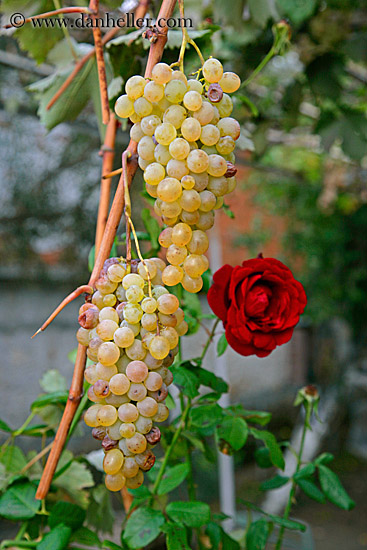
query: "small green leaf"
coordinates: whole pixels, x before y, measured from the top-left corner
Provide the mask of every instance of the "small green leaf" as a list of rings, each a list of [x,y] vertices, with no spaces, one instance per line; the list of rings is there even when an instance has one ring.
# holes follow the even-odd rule
[[[198,386],[199,388],[199,381],[196,375],[191,371],[182,366],[177,366],[173,365],[170,369],[174,377],[174,383],[180,390],[183,394],[191,398],[193,398],[199,395]]]
[[[160,511],[149,508],[139,508],[133,512],[127,521],[125,529],[123,533],[123,538],[128,544],[129,548],[136,549],[144,547],[157,538],[165,521],[163,514]]]
[[[95,532],[91,530],[86,527],[81,527],[73,533],[71,538],[71,542],[75,542],[84,546],[88,546],[92,547],[94,546],[101,547],[102,544],[98,536]]]
[[[221,420],[223,415],[221,407],[216,403],[212,404],[206,405],[201,405],[192,409],[190,412],[190,416],[192,424],[200,428],[211,428],[217,425]]]
[[[217,376],[212,372],[205,369],[201,367],[193,367],[193,371],[198,378],[200,383],[204,386],[209,387],[220,394],[228,392],[228,384],[221,378]]]
[[[191,550],[188,542],[187,535],[187,531],[185,527],[177,523],[166,523],[164,527],[164,531],[166,534],[166,542],[167,550]]]
[[[234,417],[226,416],[216,430],[216,435],[219,440],[223,440],[229,444],[234,451],[238,451],[240,449],[245,445],[248,435],[248,429],[246,421],[242,418],[238,417]]]
[[[306,530],[306,526],[302,523],[280,517],[275,515],[269,514],[264,511],[259,507],[251,502],[247,501],[243,499],[238,500],[243,503],[248,509],[254,510],[265,516],[272,522],[291,530],[299,530],[303,532]]]
[[[223,355],[225,352],[228,346],[228,344],[225,333],[223,333],[220,337],[217,344],[217,355],[218,357]]]
[[[265,430],[259,430],[254,428],[250,428],[250,432],[255,438],[263,441],[265,445],[269,450],[269,455],[271,460],[274,465],[283,470],[285,466],[284,458],[280,447],[277,442],[275,437],[272,433]]]
[[[69,527],[73,530],[80,528],[83,524],[86,515],[84,510],[75,504],[63,501],[58,501],[52,509],[50,515],[48,519],[48,525],[53,528],[60,524],[63,524]]]
[[[95,245],[93,245],[90,250],[88,256],[88,269],[90,273],[93,271],[95,260]]]
[[[264,550],[267,542],[270,531],[270,526],[268,522],[264,519],[260,519],[260,520],[253,522],[250,526],[246,536],[246,550]]]
[[[87,511],[87,524],[98,531],[102,531],[105,533],[112,532],[114,524],[115,517],[111,502],[111,494],[107,489],[104,483],[93,488],[90,494],[90,502]]]
[[[0,430],[3,431],[10,433],[12,432],[12,430],[6,422],[0,419]]]
[[[314,462],[315,465],[323,464],[327,464],[333,461],[335,456],[330,453],[322,453]]]
[[[315,467],[313,463],[309,463],[298,471],[293,477],[295,481],[296,481],[300,479],[307,478],[313,475],[315,471]]]
[[[189,527],[199,527],[206,524],[210,519],[210,508],[208,504],[198,501],[188,502],[176,501],[168,504],[166,508],[166,512],[170,518],[174,521],[185,524]]]
[[[275,476],[269,480],[265,481],[260,485],[260,489],[264,491],[277,489],[277,488],[281,487],[289,482],[289,477],[279,476],[281,475],[277,475]]]
[[[12,473],[18,473],[27,463],[26,457],[21,449],[17,446],[13,445],[9,445],[3,450],[1,455],[0,462],[4,465],[7,472]]]
[[[0,498],[0,516],[4,517],[4,518],[17,521],[30,519],[34,517],[40,508],[41,502],[35,499],[36,487],[32,484],[28,482],[22,482],[12,485]]]
[[[270,456],[269,449],[265,448],[267,447],[263,447],[255,450],[254,457],[257,464],[260,468],[269,468],[273,466]]]
[[[44,374],[39,382],[42,389],[49,394],[56,392],[63,392],[67,391],[67,385],[65,377],[60,374],[58,370],[54,369],[48,371]]]
[[[39,550],[62,550],[67,548],[70,538],[72,532],[71,528],[62,524],[59,524],[53,529],[48,533],[46,534],[40,543],[38,543],[36,549]]]
[[[308,497],[321,503],[325,502],[325,497],[324,495],[314,483],[314,482],[309,479],[300,478],[296,480],[297,485],[301,488],[301,489]]]
[[[342,485],[337,475],[333,472],[327,467],[319,463],[318,467],[320,484],[323,491],[325,495],[332,503],[345,510],[350,510],[355,507],[355,503],[349,496]]]
[[[163,477],[158,489],[158,495],[163,495],[171,491],[180,485],[184,481],[187,476],[189,472],[189,464],[179,464],[172,467],[167,470]]]
[[[31,405],[31,410],[39,409],[51,404],[60,404],[64,405],[67,401],[68,397],[68,391],[58,391],[50,393],[39,396]]]
[[[276,5],[280,12],[281,16],[289,18],[291,22],[297,25],[301,23],[312,15],[315,9],[318,0],[304,0],[296,2],[293,0],[276,0]]]

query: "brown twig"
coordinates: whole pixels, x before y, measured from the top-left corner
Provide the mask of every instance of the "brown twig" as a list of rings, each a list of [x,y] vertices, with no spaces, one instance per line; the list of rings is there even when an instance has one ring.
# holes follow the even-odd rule
[[[133,501],[133,496],[128,492],[126,487],[123,487],[122,491],[121,489],[121,494],[123,502],[123,504],[126,515],[128,515]]]
[[[93,294],[94,290],[91,286],[87,285],[82,285],[76,289],[71,293],[62,301],[38,330],[33,334],[32,339],[41,332],[45,330],[49,325],[64,308],[64,307],[70,303],[79,296],[84,293]]]
[[[93,25],[92,26],[92,30],[95,48],[98,73],[102,114],[102,120],[103,124],[108,124],[110,117],[109,101],[108,99],[107,82],[106,69],[103,51],[102,35],[100,26],[98,24],[99,0],[90,0],[89,9],[92,12],[91,17]]]
[[[108,216],[110,197],[111,179],[106,179],[105,175],[111,173],[112,168],[113,168],[115,140],[118,122],[113,113],[111,113],[109,124],[107,126],[103,149],[102,173],[100,195],[96,229],[95,244],[95,255],[97,255],[100,247]]]
[[[67,8],[62,8],[48,12],[41,13],[27,18],[22,21],[22,26],[27,23],[31,22],[33,20],[48,18],[57,15],[62,14],[85,13],[90,14],[90,8],[80,7],[65,7]],[[15,25],[11,24],[11,23],[4,26],[3,28],[7,29],[14,28]]]
[[[103,179],[109,179],[115,176],[116,175],[120,175],[122,172],[122,168],[119,168],[102,176]]]
[[[20,472],[22,474],[23,474],[30,468],[39,460],[43,457],[49,452],[52,447],[53,442],[51,442],[36,455],[24,466]]]
[[[84,369],[86,360],[86,347],[79,344],[74,369],[73,377],[68,400],[65,407],[62,419],[55,437],[54,443],[50,453],[37,490],[36,498],[41,500],[45,498],[49,490],[69,429],[82,395]],[[105,229],[101,244],[89,282],[89,286],[94,286],[105,261],[109,256],[122,214],[124,205],[124,191],[123,178],[120,178]],[[150,77],[153,67],[161,59],[167,39],[167,27],[164,27],[157,41],[151,45],[145,73],[145,77]],[[130,161],[127,166],[127,177],[130,186],[138,165],[136,155],[137,143],[131,140],[127,149],[131,154]],[[170,18],[172,14],[177,0],[163,0],[158,18]]]

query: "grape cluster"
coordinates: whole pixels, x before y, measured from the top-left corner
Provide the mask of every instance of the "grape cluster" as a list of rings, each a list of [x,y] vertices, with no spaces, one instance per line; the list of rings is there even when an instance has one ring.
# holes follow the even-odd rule
[[[187,332],[188,327],[176,296],[170,293],[162,283],[162,273],[167,265],[162,259],[154,258],[140,262],[133,260],[129,266],[122,258],[111,258],[106,261],[96,284],[97,289],[90,302],[83,305],[79,312],[79,329],[77,333],[78,343],[87,346],[87,355],[94,363],[85,369],[85,379],[91,385],[88,391],[88,397],[94,404],[88,408],[84,417],[85,423],[93,428],[92,435],[101,442],[105,452],[103,467],[106,474],[105,481],[107,488],[112,491],[121,490],[125,485],[129,488],[137,488],[144,482],[143,472],[150,470],[156,459],[151,449],[160,441],[160,429],[153,424],[167,420],[169,412],[164,402],[168,392],[167,388],[172,382],[172,373],[168,369],[178,351],[179,337]]]
[[[134,123],[130,132],[131,139],[138,143],[138,162],[143,171],[147,192],[156,199],[154,208],[156,213],[168,227],[162,231],[159,240],[162,247],[167,248],[166,257],[169,264],[163,271],[162,278],[165,285],[172,286],[180,283],[189,292],[200,292],[203,283],[201,275],[208,269],[208,261],[205,255],[208,249],[209,243],[206,233],[214,224],[215,211],[223,206],[223,196],[236,188],[234,157],[235,141],[240,137],[240,125],[231,115],[233,108],[232,98],[227,94],[235,92],[240,86],[240,78],[233,72],[223,73],[223,66],[217,59],[209,58],[202,67],[203,79],[187,79],[183,72],[171,69],[166,63],[159,63],[153,68],[151,81],[136,75],[127,80],[125,88],[126,94],[119,97],[115,105],[116,114],[123,118],[129,118]]]

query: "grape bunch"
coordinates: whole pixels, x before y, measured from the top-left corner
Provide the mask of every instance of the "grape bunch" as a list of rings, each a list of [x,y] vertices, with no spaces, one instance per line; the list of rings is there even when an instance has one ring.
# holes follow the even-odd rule
[[[85,369],[85,379],[90,385],[87,396],[94,404],[88,408],[84,417],[85,423],[92,428],[92,436],[101,441],[105,454],[103,463],[106,487],[112,491],[119,491],[125,486],[132,489],[140,486],[145,478],[143,472],[151,469],[155,461],[152,449],[160,440],[160,429],[154,424],[167,420],[169,412],[164,402],[173,377],[168,368],[173,362],[178,350],[179,337],[187,332],[188,327],[176,296],[170,293],[162,283],[162,273],[167,265],[162,259],[154,258],[140,262],[133,260],[129,266],[122,258],[110,258],[105,263],[96,284],[96,291],[89,302],[80,308],[78,321],[81,326],[76,334],[78,342],[87,347],[87,355],[94,363]]]
[[[125,88],[126,94],[119,97],[115,105],[116,114],[123,118],[129,118],[133,125],[130,132],[131,139],[138,143],[138,163],[143,172],[147,192],[156,199],[154,209],[166,226],[159,238],[160,245],[166,249],[167,267],[163,270],[162,279],[165,286],[173,286],[180,283],[187,291],[195,293],[201,290],[203,283],[201,275],[208,269],[207,251],[209,244],[206,232],[214,225],[215,211],[223,206],[223,196],[236,188],[234,145],[240,134],[240,125],[231,115],[234,104],[229,94],[235,92],[241,84],[240,78],[233,72],[223,72],[222,64],[216,59],[210,58],[205,61],[202,68],[203,78],[188,80],[182,71],[172,70],[166,63],[159,63],[153,68],[151,81],[136,75],[127,80]]]

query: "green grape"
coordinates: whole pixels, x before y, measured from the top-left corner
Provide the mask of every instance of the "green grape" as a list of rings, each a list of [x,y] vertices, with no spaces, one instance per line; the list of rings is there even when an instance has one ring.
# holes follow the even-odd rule
[[[123,312],[124,318],[128,323],[133,324],[139,323],[142,317],[143,313],[143,312],[139,304],[127,304],[124,308]]]
[[[158,240],[160,245],[164,248],[168,248],[172,243],[172,236],[173,228],[168,228],[164,229],[160,234]]]
[[[231,114],[233,110],[233,103],[231,97],[226,94],[223,94],[223,96],[222,100],[218,103],[216,105],[220,114],[221,118],[229,117]]]
[[[115,321],[115,323],[119,323],[119,318],[118,314],[114,308],[112,307],[105,307],[100,310],[99,315],[99,321],[110,320]],[[98,335],[98,331],[97,329],[97,333]]]
[[[141,384],[132,383],[127,394],[130,399],[135,402],[140,401],[146,397],[147,393],[147,391],[144,385],[140,383]]]
[[[194,178],[195,182],[194,189],[199,192],[203,191],[207,186],[209,181],[209,177],[207,173],[205,172],[199,174],[193,173],[189,174]]]
[[[217,125],[221,118],[220,115],[218,108],[214,105],[213,107],[214,115],[213,113],[213,118],[211,120],[211,124],[216,125]]]
[[[99,409],[97,413],[97,417],[98,425],[105,426],[110,426],[116,422],[117,418],[117,411],[115,407],[111,405],[102,405]]]
[[[134,124],[140,122],[142,117],[138,115],[134,112],[129,118],[131,122],[132,123]]]
[[[144,137],[145,133],[143,130],[140,122],[138,122],[133,125],[130,130],[130,137],[133,141],[138,142],[139,142],[142,137]],[[113,265],[118,265],[116,264],[115,264]]]
[[[103,295],[98,291],[97,291],[93,294],[92,299],[92,303],[98,307],[100,309],[102,309],[103,305],[103,299],[104,295]]]
[[[90,330],[80,327],[77,332],[76,335],[79,344],[80,343],[81,345],[88,346],[89,345],[90,337]]]
[[[181,127],[181,131],[183,138],[190,142],[194,142],[200,139],[201,131],[201,125],[200,121],[193,117],[188,117],[182,122]],[[199,111],[193,114],[196,115]]]
[[[137,403],[137,407],[141,415],[149,418],[154,416],[158,411],[158,403],[151,397],[145,397],[144,399]]]
[[[156,82],[160,84],[165,84],[170,81],[172,73],[172,69],[167,64],[163,63],[158,63],[153,67],[152,72],[152,79]]]
[[[131,361],[127,367],[126,371],[126,375],[130,381],[137,384],[143,382],[147,378],[148,374],[148,368],[146,364],[142,361]]]
[[[181,184],[184,189],[190,189],[194,188],[195,184],[195,180],[193,176],[189,175],[188,175],[181,177]]]
[[[130,383],[126,375],[121,373],[117,373],[110,379],[109,384],[112,393],[116,395],[122,395],[126,394],[129,389],[130,385]]]
[[[121,118],[129,118],[134,112],[134,102],[126,95],[121,95],[117,100],[115,104],[115,111],[117,115]]]
[[[125,460],[124,464],[122,468],[121,472],[126,479],[132,478],[136,476],[138,476],[137,475],[139,471],[139,467],[134,458],[132,457],[126,457]]]
[[[154,152],[154,159],[160,164],[164,166],[168,165],[167,164],[172,158],[169,152],[169,148],[166,146],[159,144],[155,147]]]
[[[128,347],[125,351],[127,356],[128,357],[133,361],[138,360],[142,361],[144,358],[146,354],[146,350],[145,350],[141,341],[136,339],[132,345]]]
[[[168,203],[163,201],[162,200],[161,209],[162,215],[168,218],[174,218],[178,216],[181,212],[181,208],[180,204],[176,201]]]
[[[162,403],[158,403],[158,410],[154,417],[153,416],[153,421],[158,422],[163,422],[168,418],[169,414],[169,410],[166,405],[165,405]]]
[[[200,210],[204,212],[208,212],[215,208],[216,202],[216,197],[212,192],[208,190],[204,190],[199,194],[201,202],[200,209]]]
[[[144,171],[145,171],[147,167],[148,167],[151,162],[152,161],[145,160],[141,157],[139,157],[138,160],[138,164],[141,170]]]
[[[185,335],[188,331],[188,324],[186,321],[182,321],[179,325],[176,326],[176,331],[177,333],[180,337]],[[167,386],[168,385],[166,380],[165,378],[165,382]]]
[[[122,424],[120,420],[116,420],[116,421],[113,425],[106,428],[107,434],[112,440],[117,441],[121,439],[120,428],[121,424]]]
[[[169,147],[169,151],[172,157],[177,160],[183,160],[187,157],[190,152],[190,146],[188,142],[184,139],[182,138],[176,138],[170,143]]]
[[[167,167],[167,174],[171,177],[181,180],[185,175],[188,175],[189,171],[189,170],[185,161],[175,160],[177,159],[172,159],[168,162]]]
[[[157,308],[157,302],[155,298],[151,297],[145,297],[141,304],[142,310],[146,313],[150,314],[155,312]]]
[[[202,288],[203,284],[203,281],[201,277],[195,278],[193,278],[185,274],[182,280],[182,285],[185,290],[191,293],[195,293],[199,292]]]
[[[192,237],[190,241],[187,246],[188,249],[191,254],[196,254],[201,255],[206,253],[209,247],[209,241],[207,236],[205,232],[201,230],[193,230]]]
[[[178,80],[182,82],[187,86],[187,78],[183,72],[179,70],[174,70],[176,71],[173,71],[171,76],[171,80]]]
[[[115,294],[108,294],[103,297],[103,302],[104,306],[109,307],[111,307],[115,305],[117,301]]]
[[[193,115],[194,119],[198,121],[201,126],[203,126],[212,122],[214,115],[215,112],[213,107],[212,104],[207,101],[203,101],[201,108],[197,111],[193,113]]]
[[[164,270],[162,274],[162,280],[165,285],[170,286],[174,286],[180,283],[182,279],[183,275],[183,270],[181,267],[172,265],[168,265]]]
[[[207,189],[212,192],[215,196],[219,197],[225,195],[228,191],[228,179],[222,176],[223,177],[210,177]]]
[[[165,328],[161,330],[161,336],[167,339],[169,343],[170,347],[171,350],[175,348],[178,345],[179,339],[178,335],[174,327],[166,327]]]
[[[200,212],[199,219],[196,224],[196,227],[201,230],[206,231],[213,227],[214,223],[215,215],[213,211],[208,211],[210,212]]]
[[[145,284],[144,279],[139,275],[134,273],[130,273],[125,276],[122,282],[124,289],[126,290],[131,286],[135,285],[143,289]]]
[[[145,136],[139,140],[137,151],[138,151],[139,159],[140,157],[144,160],[149,161],[154,161],[154,158],[155,144],[151,136]]]
[[[179,247],[173,244],[172,244],[168,247],[167,251],[166,256],[168,262],[172,265],[177,266],[183,263],[184,260],[187,254],[187,250],[186,247]]]
[[[84,415],[84,421],[86,425],[93,428],[99,426],[99,421],[98,423],[97,416],[98,412],[102,405],[98,404],[94,405],[93,405],[88,408]]]
[[[129,451],[135,454],[137,454],[141,453],[145,451],[147,446],[147,441],[143,434],[137,433],[135,433],[132,437],[126,440],[126,445]]]
[[[127,95],[130,99],[135,100],[142,96],[144,92],[145,84],[146,86],[146,81],[144,77],[137,75],[129,78],[125,85],[125,90]]]
[[[153,426],[153,422],[150,418],[139,415],[139,417],[135,422],[136,431],[144,435],[150,432]],[[150,373],[153,374],[158,374],[156,373]],[[158,376],[160,376],[159,373]]]
[[[138,266],[138,273],[146,282],[148,279],[148,274],[149,272],[149,276],[152,280],[156,275],[158,270],[157,266],[153,260],[154,259],[148,259],[143,262],[140,262]]]
[[[149,81],[146,85],[144,89],[144,96],[149,102],[154,103],[160,101],[164,96],[164,86],[154,81]]]
[[[201,133],[200,140],[204,145],[208,146],[212,146],[216,144],[220,138],[220,132],[218,128],[212,124],[207,124],[206,126],[202,127]]]
[[[163,118],[163,122],[171,123],[176,129],[179,129],[186,118],[187,112],[183,106],[177,105],[170,105],[164,113]]]
[[[158,298],[164,294],[169,294],[169,292],[164,286],[160,286],[158,285],[154,287],[152,291],[153,296],[156,300],[160,299]],[[158,307],[158,302],[157,305]]]
[[[176,137],[177,133],[176,129],[171,123],[165,122],[156,127],[155,134],[154,134],[156,141],[162,145],[168,146]]]
[[[152,136],[153,136],[156,129],[161,123],[161,120],[157,115],[151,114],[143,118],[139,124],[140,128],[139,136],[140,136],[138,140],[134,141],[138,141],[145,135]],[[136,126],[136,125],[135,124],[131,130]],[[141,135],[140,134],[141,133],[144,135]],[[131,136],[131,131],[130,134]]]
[[[149,195],[153,198],[157,198],[157,189],[156,185],[151,185],[146,183],[146,190]]]
[[[113,492],[116,492],[121,490],[125,486],[126,480],[125,476],[121,473],[123,472],[117,472],[119,473],[113,475],[109,475],[109,474],[105,476],[105,484],[107,489]]]
[[[168,226],[172,226],[176,224],[178,220],[178,216],[170,217],[169,217],[162,215],[162,217],[161,218],[163,223]],[[161,282],[160,282],[156,284],[161,284]]]
[[[118,409],[118,415],[119,419],[123,422],[128,422],[126,423],[134,422],[136,421],[139,415],[138,408],[137,410],[136,406],[131,403],[123,403]]]
[[[95,366],[95,371],[98,378],[98,379],[102,379],[108,381],[118,372],[116,364],[107,366],[102,364],[99,361]]]
[[[164,179],[165,175],[165,171],[164,167],[160,164],[156,162],[152,162],[154,163],[149,164],[144,173],[144,178],[145,182],[151,185],[158,185],[158,183]]]
[[[216,197],[216,204],[214,208],[216,210],[217,210],[223,207],[224,201],[224,197],[222,196],[218,197]]]
[[[107,294],[113,293],[116,289],[117,288],[117,284],[109,280],[109,279],[105,277],[101,277],[97,280],[96,285],[96,287],[103,296]]]
[[[146,313],[145,313],[142,318],[141,323],[142,326],[145,330],[150,331],[154,331],[157,327],[157,317],[155,313],[150,314]]]
[[[137,337],[139,335],[140,329],[140,324],[138,323],[132,324],[128,322],[125,320],[123,320],[120,325],[120,328],[128,328],[133,332],[134,336],[135,337]]]
[[[240,77],[236,74],[232,72],[224,72],[219,82],[219,84],[224,92],[227,93],[232,93],[238,90],[241,84],[241,82]]]
[[[202,95],[203,92],[203,85],[198,80],[194,79],[190,79],[187,83],[187,87],[188,91],[195,91]]]
[[[157,299],[158,307],[158,311],[161,313],[165,315],[170,315],[172,314],[178,309],[179,305],[179,301],[177,297],[173,294],[169,293],[165,294],[164,294]]]
[[[207,169],[208,174],[215,177],[219,177],[224,176],[228,168],[227,163],[223,157],[219,155],[213,154],[214,155],[209,155],[208,160],[208,165],[206,169]]]
[[[206,60],[202,68],[203,74],[206,80],[211,83],[218,83],[221,79],[223,75],[223,67],[220,61],[214,58],[211,58]]]
[[[220,138],[216,146],[216,148],[219,154],[223,155],[227,155],[231,153],[234,150],[235,146],[235,142],[232,137],[228,136],[226,136]]]
[[[218,121],[217,126],[220,132],[221,137],[228,136],[232,137],[233,140],[237,140],[240,136],[240,126],[238,122],[233,118],[229,117],[225,117]]]
[[[107,397],[105,399],[106,404],[110,404],[116,407],[117,408],[121,406],[123,404],[130,402],[130,401],[126,394],[120,395],[116,395],[112,393]]]
[[[153,108],[151,102],[149,102],[145,97],[141,97],[134,101],[134,110],[137,115],[142,118],[147,116],[151,114]]]
[[[106,474],[113,475],[118,473],[122,467],[124,462],[124,456],[122,452],[118,449],[112,449],[106,453],[103,462],[103,468]]]
[[[155,336],[151,341],[149,346],[149,350],[152,356],[156,359],[164,359],[168,354],[170,350],[169,345],[167,339],[160,336]]]
[[[143,484],[144,480],[144,475],[143,473],[140,469],[135,477],[129,478],[126,479],[126,487],[130,489],[136,489],[140,487]]]
[[[194,212],[199,209],[201,205],[201,201],[199,193],[193,189],[191,190],[183,190],[181,197],[179,199],[179,203],[182,209],[188,212]]]
[[[190,111],[197,111],[201,108],[202,104],[202,97],[200,93],[196,91],[192,90],[193,91],[187,91],[183,99],[183,103],[186,108]]]
[[[122,437],[127,439],[132,437],[136,432],[136,428],[134,423],[121,423],[119,430],[120,435],[120,439]]]
[[[187,88],[186,84],[180,80],[174,79],[176,80],[171,80],[166,84],[165,89],[165,96],[170,103],[177,104],[181,103],[186,92]]]
[[[118,359],[120,355],[120,351],[118,347],[115,343],[111,342],[103,342],[98,348],[98,352],[97,354],[98,360],[102,365],[109,366],[115,364]]]
[[[170,236],[172,243],[180,247],[185,246],[191,239],[192,231],[189,225],[184,223],[180,223],[175,225],[172,230]]]
[[[197,173],[201,173],[207,170],[209,171],[210,163],[210,157],[203,151],[199,149],[190,152],[189,156],[187,158],[187,165],[190,171]]]
[[[155,372],[149,372],[148,376],[144,382],[144,384],[149,391],[156,391],[160,389],[162,385],[163,381],[162,378],[159,373]]]
[[[171,177],[167,177],[161,181],[158,185],[157,190],[157,194],[160,199],[165,202],[170,203],[176,201],[180,196],[182,192],[182,188],[181,184],[179,180]]]
[[[201,276],[205,272],[206,268],[206,264],[203,260],[203,255],[189,254],[184,262],[183,267],[186,274],[193,278],[197,278]]]
[[[182,210],[180,215],[181,221],[189,225],[195,225],[199,219],[199,213],[198,211],[192,212],[188,212],[184,210]]]
[[[142,300],[144,296],[144,292],[142,288],[139,286],[135,285],[131,285],[126,291],[126,299],[127,299],[129,303],[137,304]]]

